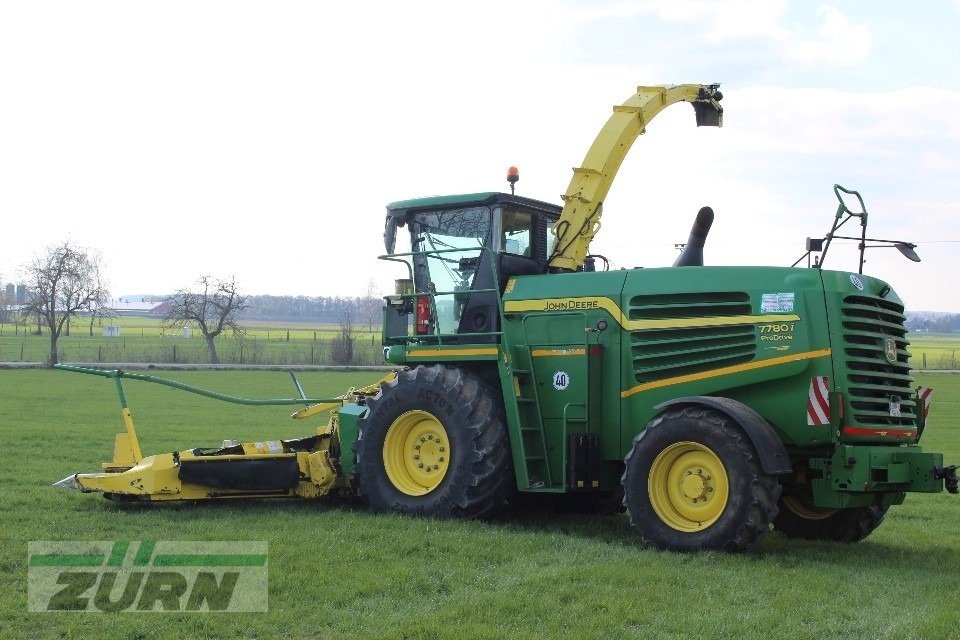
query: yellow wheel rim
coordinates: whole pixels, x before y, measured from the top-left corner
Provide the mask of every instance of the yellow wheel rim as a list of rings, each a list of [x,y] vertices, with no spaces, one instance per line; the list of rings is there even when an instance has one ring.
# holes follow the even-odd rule
[[[814,506],[809,498],[804,498],[796,496],[782,496],[782,503],[791,512],[801,518],[808,520],[824,520],[836,513],[837,509],[822,508]]]
[[[407,495],[416,496],[424,495],[436,489],[444,479],[448,468],[451,451],[448,436],[441,422],[434,416],[426,411],[414,410],[400,415],[389,427],[385,437],[383,449],[383,461],[387,476],[396,489]]]
[[[671,445],[659,453],[651,465],[648,477],[648,494],[653,509],[663,522],[675,530],[686,532],[695,532],[703,530],[717,521],[724,511],[729,496],[729,482],[725,468],[718,456],[708,447],[700,443],[685,441]]]

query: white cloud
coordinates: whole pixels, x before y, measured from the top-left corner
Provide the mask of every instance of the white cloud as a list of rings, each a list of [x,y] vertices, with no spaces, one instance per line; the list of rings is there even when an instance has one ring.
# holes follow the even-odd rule
[[[734,0],[726,2],[688,1],[676,2],[665,0],[647,5],[665,20],[705,23],[705,39],[717,43],[748,39],[764,39],[774,43],[781,58],[796,62],[827,62],[833,64],[847,65],[863,62],[873,45],[870,30],[866,25],[855,25],[841,12],[832,6],[822,5],[817,8],[817,15],[822,20],[817,31],[819,39],[807,36],[811,30],[801,23],[788,23],[788,3],[784,0]],[[796,11],[803,11],[807,5],[802,3]]]
[[[781,50],[787,59],[804,62],[819,62],[844,65],[851,65],[865,60],[872,46],[872,39],[869,28],[865,25],[853,25],[837,8],[821,5],[816,13],[824,19],[819,31],[822,40],[804,40],[791,35],[782,41]]]

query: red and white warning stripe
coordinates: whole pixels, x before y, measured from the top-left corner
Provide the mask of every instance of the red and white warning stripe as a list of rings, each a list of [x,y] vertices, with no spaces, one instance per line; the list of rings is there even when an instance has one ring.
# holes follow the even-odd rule
[[[819,376],[811,378],[807,407],[807,421],[808,425],[815,426],[830,424],[830,410],[828,394],[828,377],[824,376]]]
[[[926,420],[929,413],[931,402],[931,397],[933,392],[933,388],[921,387],[917,387],[918,398],[923,402],[923,415]]]

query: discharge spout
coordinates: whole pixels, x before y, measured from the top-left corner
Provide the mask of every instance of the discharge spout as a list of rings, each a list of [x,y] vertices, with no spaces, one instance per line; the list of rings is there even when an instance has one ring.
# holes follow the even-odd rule
[[[674,263],[673,267],[694,266],[703,266],[703,248],[708,234],[714,220],[714,213],[712,208],[705,206],[700,209],[698,213],[687,242],[683,250]]]

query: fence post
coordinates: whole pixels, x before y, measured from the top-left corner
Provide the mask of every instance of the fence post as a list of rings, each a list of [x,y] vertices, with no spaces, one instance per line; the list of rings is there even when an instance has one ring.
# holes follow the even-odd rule
[[[20,357],[20,361],[22,362],[24,358],[24,344],[26,344],[22,342],[21,344]]]
[[[240,346],[240,364],[243,364],[244,362],[243,349],[243,344],[241,341]]]
[[[177,362],[176,345],[173,345],[173,362],[175,363]]]
[[[922,368],[925,369],[927,368],[927,356],[925,352],[922,355]]]
[[[98,345],[98,363],[102,363],[102,345]]]

